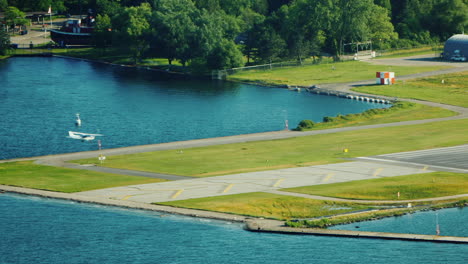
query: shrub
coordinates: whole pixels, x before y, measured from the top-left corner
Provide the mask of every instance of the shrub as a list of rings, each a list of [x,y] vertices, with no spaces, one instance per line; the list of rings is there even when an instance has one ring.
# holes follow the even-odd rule
[[[314,122],[310,120],[302,120],[298,125],[296,129],[294,130],[301,131],[302,131],[306,129],[310,129],[314,126]]]

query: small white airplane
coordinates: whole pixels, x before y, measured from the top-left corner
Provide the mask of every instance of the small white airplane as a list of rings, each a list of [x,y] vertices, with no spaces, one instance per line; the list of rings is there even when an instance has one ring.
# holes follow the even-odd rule
[[[93,134],[78,132],[68,131],[69,134],[68,138],[77,139],[84,141],[89,141],[94,140],[96,136],[104,136],[101,134]]]

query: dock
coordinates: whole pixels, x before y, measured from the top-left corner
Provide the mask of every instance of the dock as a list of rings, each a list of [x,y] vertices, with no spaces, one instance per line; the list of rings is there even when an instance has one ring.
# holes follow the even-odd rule
[[[389,100],[388,98],[370,95],[364,95],[356,93],[349,92],[345,92],[312,86],[313,87],[309,87],[305,88],[305,90],[311,93],[317,94],[320,95],[324,95],[335,96],[344,98],[357,100],[376,103],[387,104],[391,104],[395,102],[397,100]]]
[[[330,236],[337,237],[365,238],[370,239],[376,239],[399,240],[411,241],[430,242],[445,243],[468,244],[468,237],[443,236],[433,235],[412,234],[379,232],[359,231],[339,230],[312,228],[297,228],[282,226],[274,226],[266,224],[262,224],[262,221],[259,221],[252,219],[246,221],[245,229],[254,232],[264,232],[285,234],[304,235]]]

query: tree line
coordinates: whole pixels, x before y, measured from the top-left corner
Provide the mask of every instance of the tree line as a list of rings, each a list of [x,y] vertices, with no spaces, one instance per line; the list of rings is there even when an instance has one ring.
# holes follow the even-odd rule
[[[305,58],[319,57],[326,52],[338,59],[343,52],[352,51],[350,43],[372,43],[374,49],[398,48],[444,41],[452,35],[463,31],[468,24],[468,0],[65,0],[0,0],[0,8],[5,10],[9,7],[14,6],[23,11],[46,10],[50,6],[57,12],[77,14],[92,10],[96,18],[94,42],[97,47],[103,48],[111,46],[127,50],[136,62],[146,57],[164,57],[171,63],[176,60],[185,65],[193,65],[208,69],[219,69],[236,67],[246,64],[266,63],[288,59],[294,59],[300,61]]]

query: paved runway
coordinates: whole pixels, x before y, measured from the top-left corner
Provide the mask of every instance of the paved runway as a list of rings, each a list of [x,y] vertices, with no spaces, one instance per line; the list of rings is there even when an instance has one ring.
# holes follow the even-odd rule
[[[255,172],[221,176],[139,185],[111,188],[82,192],[77,194],[86,196],[108,198],[118,200],[124,200],[147,203],[179,200],[253,192],[265,192],[285,188],[332,183],[403,175],[432,172],[426,168],[422,167],[415,167],[401,166],[393,164],[383,164],[372,162],[356,161],[342,163],[325,165]]]
[[[361,157],[357,159],[370,161],[393,162],[402,162],[419,166],[427,166],[436,170],[444,170],[468,173],[468,144],[453,147],[439,148],[426,150],[396,153],[381,155],[370,157]]]

